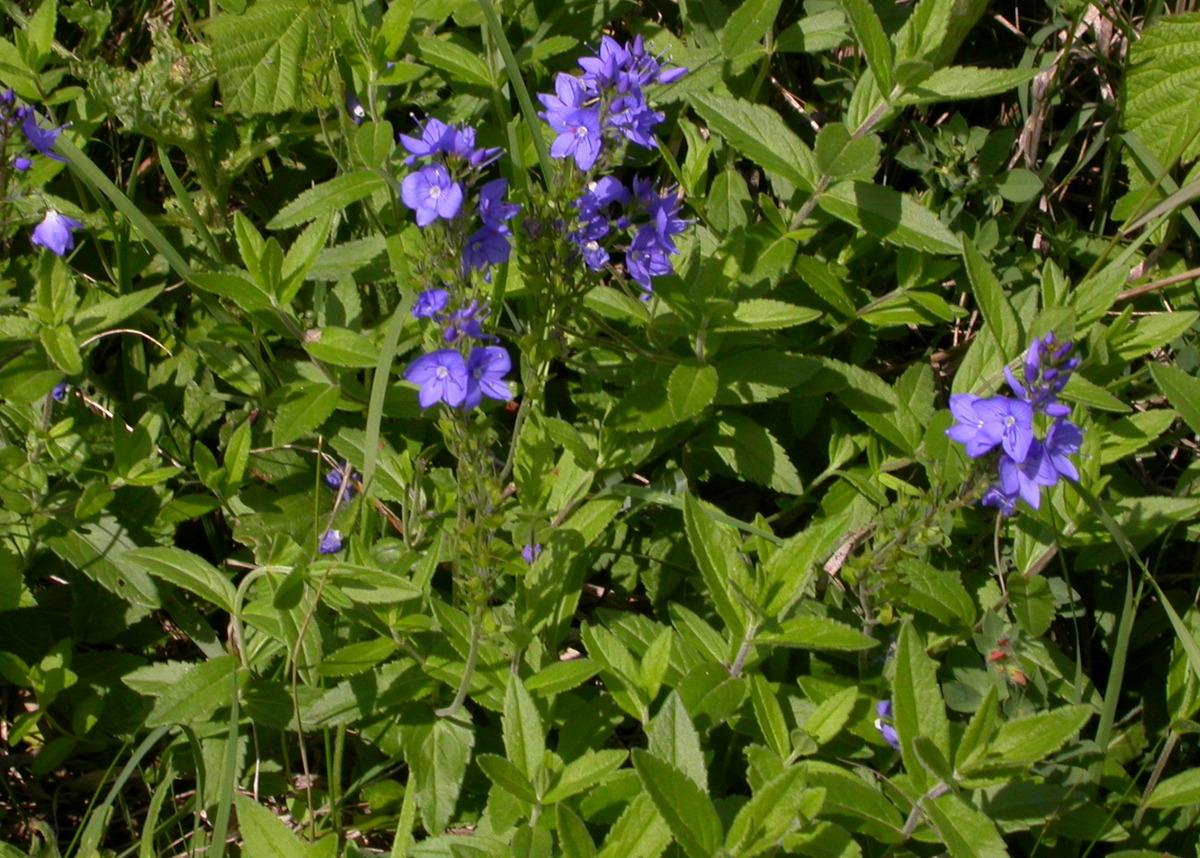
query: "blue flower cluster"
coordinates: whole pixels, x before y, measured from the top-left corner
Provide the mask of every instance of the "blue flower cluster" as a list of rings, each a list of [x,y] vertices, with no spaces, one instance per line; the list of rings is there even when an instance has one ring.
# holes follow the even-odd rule
[[[504,378],[512,369],[511,360],[505,348],[494,345],[473,345],[465,357],[459,347],[443,348],[416,358],[405,371],[404,378],[420,387],[418,401],[422,408],[428,408],[440,401],[452,407],[468,410],[479,405],[484,397],[502,401],[512,400],[513,394]],[[447,313],[451,298],[447,290],[433,289],[421,293],[412,310],[414,317],[432,319],[443,325],[443,339],[450,344],[467,343],[471,340],[492,341],[496,339],[483,332],[481,323],[488,313],[488,307],[482,307],[474,300],[453,312]]]
[[[579,59],[584,74],[578,77],[565,73],[558,74],[555,81],[555,95],[541,94],[539,98],[546,110],[541,115],[557,135],[549,153],[555,158],[572,157],[580,170],[590,171],[600,157],[606,141],[612,147],[626,140],[646,148],[656,147],[652,128],[664,119],[664,115],[650,108],[644,94],[644,86],[655,83],[671,83],[688,71],[682,68],[664,70],[657,58],[647,54],[641,36],[623,46],[606,35],[602,40],[597,56]]]
[[[626,142],[653,149],[657,144],[652,130],[665,116],[648,105],[644,90],[648,84],[674,82],[687,72],[682,68],[664,69],[658,59],[647,53],[641,36],[623,46],[608,36],[603,37],[597,56],[581,58],[582,76],[560,73],[555,80],[555,94],[538,96],[546,110],[540,114],[557,135],[549,153],[557,159],[573,158],[575,165],[584,172],[603,171],[614,165]],[[675,188],[660,192],[649,179],[636,177],[627,185],[610,174],[588,182],[575,203],[577,222],[566,233],[587,266],[598,272],[610,264],[614,251],[623,253],[626,273],[650,295],[654,278],[674,271],[669,257],[678,252],[673,240],[689,223],[678,216],[681,201]]]
[[[652,278],[672,273],[673,267],[669,257],[678,252],[672,237],[686,230],[689,222],[679,217],[680,200],[673,187],[663,194],[648,180],[635,176],[629,188],[611,175],[589,183],[584,193],[575,201],[579,225],[566,236],[577,247],[584,262],[594,271],[602,270],[611,260],[610,250],[623,250],[626,270],[629,276],[645,290],[645,297],[652,293]],[[632,240],[622,240],[618,234],[633,235]]]
[[[64,161],[62,157],[54,153],[53,148],[63,127],[44,129],[39,125],[35,109],[29,106],[17,106],[15,94],[11,88],[0,94],[0,154],[5,152],[11,129],[19,126],[29,146],[38,153],[53,160]],[[61,257],[75,248],[74,231],[84,228],[82,223],[52,209],[47,211],[41,223],[33,229],[31,243],[45,248]],[[13,169],[19,172],[27,171],[34,163],[27,151],[14,157],[12,163]]]
[[[1010,388],[1017,398],[1001,395],[984,399],[968,393],[950,397],[950,410],[957,422],[945,432],[952,440],[964,444],[968,456],[979,459],[999,447],[998,482],[987,489],[982,499],[983,505],[995,507],[1004,515],[1012,515],[1018,499],[1024,499],[1034,510],[1040,507],[1040,488],[1054,486],[1062,477],[1078,481],[1079,472],[1067,456],[1079,451],[1083,440],[1082,429],[1069,421],[1070,408],[1056,400],[1080,359],[1071,355],[1073,342],[1057,343],[1052,332],[1032,343],[1025,356],[1022,383],[1006,366],[1005,374]],[[1035,415],[1043,415],[1042,425],[1049,424],[1043,436],[1039,439],[1034,432]]]
[[[401,200],[415,212],[417,226],[424,228],[439,219],[458,223],[474,181],[480,172],[501,155],[499,148],[475,148],[475,129],[467,127],[460,128],[430,117],[423,127],[419,138],[400,134],[400,142],[409,153],[405,163],[411,165],[423,159],[430,161],[408,175],[401,183]],[[471,270],[483,271],[485,280],[490,280],[490,266],[506,263],[511,253],[512,232],[505,223],[519,212],[520,206],[505,201],[507,180],[497,179],[480,186],[476,199],[480,226],[467,237],[462,249],[463,276]]]

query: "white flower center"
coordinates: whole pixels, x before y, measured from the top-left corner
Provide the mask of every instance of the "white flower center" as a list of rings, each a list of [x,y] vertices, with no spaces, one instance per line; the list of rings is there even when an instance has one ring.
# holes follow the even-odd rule
[[[430,187],[430,191],[429,192],[430,198],[435,199],[435,200],[439,198],[441,193],[441,188],[435,185]]]

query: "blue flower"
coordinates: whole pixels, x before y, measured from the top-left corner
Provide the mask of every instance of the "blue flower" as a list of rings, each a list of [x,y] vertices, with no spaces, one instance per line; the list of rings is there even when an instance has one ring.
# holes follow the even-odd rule
[[[659,245],[654,228],[650,226],[644,226],[637,233],[626,255],[626,266],[631,278],[648,292],[652,291],[651,278],[671,273],[674,269],[667,257],[667,252]]]
[[[480,217],[485,226],[498,230],[505,229],[504,222],[512,218],[519,212],[521,207],[516,204],[506,202],[503,198],[507,188],[507,181],[503,179],[497,179],[486,184],[479,189],[478,196],[478,209]]]
[[[442,289],[431,289],[420,292],[411,312],[414,318],[430,318],[435,317],[447,308],[450,300],[449,291]]]
[[[985,492],[980,502],[983,506],[995,507],[1004,516],[1009,516],[1013,514],[1018,498],[1016,494],[1009,495],[998,485],[992,485]]]
[[[1007,455],[1001,455],[999,463],[999,487],[1006,497],[1018,496],[1023,499],[1035,510],[1040,507],[1040,486],[1053,486],[1059,477],[1044,456],[1044,449],[1040,441],[1032,440],[1025,459],[1018,461]]]
[[[429,118],[422,130],[420,138],[416,138],[405,135],[399,135],[400,142],[410,154],[406,159],[405,163],[411,165],[419,158],[434,155],[445,152],[452,142],[456,129],[434,118]]]
[[[418,400],[422,408],[427,408],[440,401],[452,407],[462,405],[468,390],[468,371],[462,356],[456,349],[443,349],[419,357],[412,362],[404,373],[405,379],[421,387]]]
[[[480,405],[483,396],[502,401],[512,400],[513,394],[503,378],[511,369],[511,360],[506,350],[498,346],[482,346],[472,348],[466,364],[468,379],[467,392],[462,404],[466,410]]]
[[[556,77],[556,96],[538,95],[547,110],[541,115],[558,135],[551,146],[550,156],[560,159],[573,156],[576,164],[580,170],[587,171],[594,165],[601,151],[602,139],[598,107],[589,106],[592,96],[577,79],[562,72]]]
[[[334,490],[340,490],[344,484],[345,486],[340,499],[344,502],[350,502],[356,494],[352,483],[361,479],[360,475],[347,469],[345,461],[343,461],[342,468],[329,471],[324,478],[327,485]]]
[[[874,725],[886,742],[895,750],[900,751],[900,743],[897,731],[891,722],[892,714],[892,702],[889,699],[878,701],[876,705],[877,716]]]
[[[58,402],[63,402],[66,398],[69,388],[68,383],[64,380],[55,385],[51,393],[53,399]]]
[[[329,529],[325,531],[320,540],[318,549],[319,553],[324,555],[335,554],[341,551],[343,546],[343,537],[339,530]]]
[[[506,227],[495,228],[491,226],[483,226],[469,237],[463,251],[464,266],[471,269],[483,270],[492,265],[499,265],[508,261],[511,250],[508,238],[509,232]]]
[[[527,564],[532,565],[540,555],[543,547],[539,544],[526,544],[521,551],[521,555],[523,559]]]
[[[43,129],[38,125],[36,114],[31,110],[25,109],[21,128],[30,145],[41,154],[64,163],[66,159],[54,153],[53,148],[61,131],[65,126],[49,129]]]
[[[1056,474],[1073,481],[1078,481],[1079,474],[1075,466],[1066,456],[1078,452],[1082,445],[1083,439],[1082,429],[1063,418],[1055,421],[1047,432],[1043,445],[1043,457],[1049,468]]]
[[[985,399],[969,394],[951,396],[950,409],[958,423],[946,430],[947,437],[965,445],[968,456],[974,458],[984,455],[999,444],[1012,459],[1018,462],[1024,462],[1034,438],[1032,425],[1033,409],[1027,402],[1002,396]]]
[[[75,241],[73,231],[85,228],[83,224],[54,210],[49,210],[43,220],[33,231],[31,238],[31,243],[45,248],[61,257],[75,248]]]
[[[401,197],[405,205],[416,212],[416,222],[419,227],[426,226],[438,218],[450,220],[457,216],[463,203],[463,190],[460,184],[453,181],[445,167],[439,164],[430,164],[408,175],[401,184]]]

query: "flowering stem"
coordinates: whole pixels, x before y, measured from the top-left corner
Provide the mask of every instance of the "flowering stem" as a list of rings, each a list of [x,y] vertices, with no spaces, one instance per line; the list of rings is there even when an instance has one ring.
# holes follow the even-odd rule
[[[463,704],[470,687],[477,664],[482,635],[481,622],[481,608],[477,608],[472,614],[470,624],[471,633],[468,653],[463,675],[454,697],[449,706],[436,710],[434,714],[442,718],[451,718],[456,715]]]

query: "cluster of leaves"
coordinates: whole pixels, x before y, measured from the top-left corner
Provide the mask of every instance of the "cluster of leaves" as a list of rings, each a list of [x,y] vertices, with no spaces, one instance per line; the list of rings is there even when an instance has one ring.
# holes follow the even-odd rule
[[[1200,469],[1191,459],[1200,425],[1195,264],[1200,17],[1135,20],[1121,7],[1063,3],[1013,21],[986,19],[983,0],[625,3],[464,0],[228,0],[163,4],[44,0],[4,4],[0,86],[66,128],[27,173],[6,169],[19,140],[0,153],[0,838],[0,856],[174,854],[660,856],[1023,855],[1038,851],[1191,854],[1199,807],[1200,614],[1195,605]],[[671,264],[648,285],[617,260],[587,265],[569,236],[587,187],[535,101],[609,37],[688,70],[646,83],[656,135],[601,163],[608,175],[678,188],[682,199],[645,206],[670,221]],[[1081,435],[1066,476],[1006,517],[977,504],[991,477],[950,438],[949,396],[992,397],[1033,340],[1051,334],[1081,359],[1056,395]],[[520,211],[503,224],[513,249],[484,276],[444,250],[465,237],[419,229],[402,198],[415,115],[477,131]],[[412,318],[415,301],[453,281],[457,307],[486,307],[514,374],[469,410],[419,395],[402,371],[442,335]],[[28,240],[48,209],[84,224],[61,257]]]

